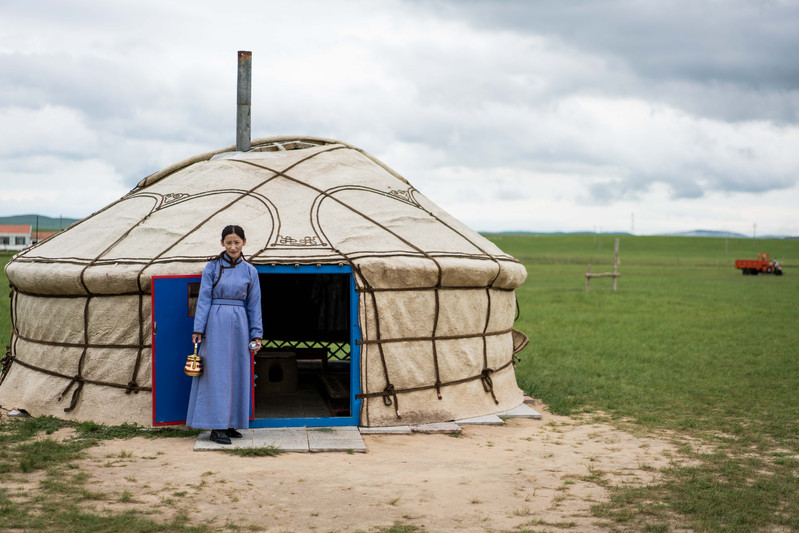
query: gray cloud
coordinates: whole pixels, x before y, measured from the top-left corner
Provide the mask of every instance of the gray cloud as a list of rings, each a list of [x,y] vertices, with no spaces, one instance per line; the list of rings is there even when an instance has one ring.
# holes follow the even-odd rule
[[[750,120],[755,119],[795,121],[799,107],[799,64],[792,59],[799,48],[799,13],[794,2],[733,0],[721,2],[684,0],[661,2],[642,2],[631,0],[564,2],[553,0],[526,2],[483,0],[469,0],[462,2],[421,2],[444,16],[461,18],[477,29],[490,28],[548,37],[555,45],[603,58],[627,68],[638,80],[618,85],[612,77],[595,78],[593,85],[596,90],[619,94],[646,94],[682,107],[695,114],[730,120]],[[764,97],[771,102],[768,106],[758,101]]]
[[[308,134],[341,139],[375,154],[441,203],[464,204],[482,195],[497,208],[525,201],[540,201],[542,190],[557,196],[561,216],[568,201],[601,207],[662,195],[664,202],[694,201],[720,194],[764,194],[796,188],[799,165],[795,152],[799,113],[798,68],[791,55],[799,43],[799,7],[791,4],[700,1],[662,3],[622,1],[589,2],[445,1],[388,0],[377,7],[371,1],[335,5],[307,0],[280,6],[246,2],[247,18],[216,10],[211,2],[197,1],[190,12],[164,2],[133,5],[70,3],[2,4],[0,17],[11,29],[0,37],[0,121],[0,163],[5,177],[46,174],[47,160],[70,168],[73,177],[88,168],[130,187],[147,174],[192,155],[233,144],[235,128],[235,49],[254,50],[253,135]]]

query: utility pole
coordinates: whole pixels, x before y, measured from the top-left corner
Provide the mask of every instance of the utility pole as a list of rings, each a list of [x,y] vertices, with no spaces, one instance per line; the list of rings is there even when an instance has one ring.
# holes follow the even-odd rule
[[[756,234],[756,223],[753,223],[753,240],[755,248],[756,249],[757,249]]]
[[[728,253],[728,241],[729,231],[725,228],[724,234],[725,252],[725,258],[727,257]]]

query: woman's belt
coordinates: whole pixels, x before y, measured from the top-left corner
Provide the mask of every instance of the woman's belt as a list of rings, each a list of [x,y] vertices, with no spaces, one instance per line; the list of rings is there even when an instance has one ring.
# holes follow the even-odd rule
[[[243,300],[231,299],[223,299],[220,298],[211,300],[211,305],[225,305],[245,307],[245,303]]]

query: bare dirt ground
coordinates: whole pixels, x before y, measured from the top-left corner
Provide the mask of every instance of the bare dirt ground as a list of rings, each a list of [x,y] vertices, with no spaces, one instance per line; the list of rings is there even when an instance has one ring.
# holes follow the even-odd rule
[[[80,468],[91,476],[91,490],[106,493],[105,500],[89,504],[96,509],[156,511],[155,519],[166,521],[185,511],[193,523],[213,523],[219,527],[272,532],[333,532],[374,531],[397,523],[411,524],[430,532],[496,532],[522,529],[588,531],[605,529],[591,513],[591,505],[608,499],[606,484],[649,483],[658,476],[658,469],[677,458],[673,445],[664,440],[633,435],[605,424],[552,415],[542,404],[536,404],[544,419],[511,419],[503,426],[464,426],[462,435],[364,435],[368,453],[289,453],[271,457],[242,457],[220,452],[193,452],[194,438],[113,440],[88,450],[88,456],[80,462]]]

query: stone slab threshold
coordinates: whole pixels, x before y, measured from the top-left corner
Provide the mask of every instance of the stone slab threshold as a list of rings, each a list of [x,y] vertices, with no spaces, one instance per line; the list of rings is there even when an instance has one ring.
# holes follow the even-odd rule
[[[210,440],[210,431],[204,432],[198,436],[194,447],[194,451],[215,451],[242,448],[258,448],[273,447],[285,452],[332,452],[365,453],[367,449],[361,435],[380,435],[421,433],[426,434],[461,432],[464,425],[502,425],[507,418],[524,418],[541,419],[542,415],[525,403],[513,409],[502,413],[465,419],[452,422],[437,423],[414,426],[366,427],[347,426],[333,427],[266,428],[241,430],[242,439],[231,439],[231,445],[220,445]]]

